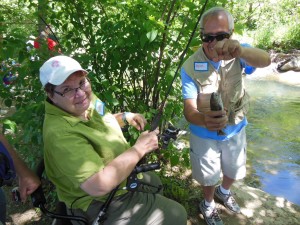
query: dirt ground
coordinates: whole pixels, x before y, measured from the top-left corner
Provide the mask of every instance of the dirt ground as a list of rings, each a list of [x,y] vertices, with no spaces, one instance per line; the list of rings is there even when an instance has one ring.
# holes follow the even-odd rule
[[[33,207],[31,201],[30,196],[25,204],[13,201],[11,191],[13,187],[9,187],[5,186],[3,188],[6,194],[7,206],[7,220],[6,225],[23,225],[27,224],[36,225],[46,225],[51,224],[51,220],[43,216],[42,215],[39,209]]]

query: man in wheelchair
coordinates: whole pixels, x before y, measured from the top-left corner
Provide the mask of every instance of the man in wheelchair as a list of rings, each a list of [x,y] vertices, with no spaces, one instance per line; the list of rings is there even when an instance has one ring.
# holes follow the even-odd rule
[[[142,131],[146,124],[146,120],[141,114],[128,112],[113,114],[105,111],[105,104],[92,92],[91,83],[87,73],[75,59],[65,56],[55,56],[46,61],[40,69],[40,80],[48,96],[45,102],[45,114],[43,131],[44,149],[44,158],[46,174],[56,187],[59,200],[65,203],[69,215],[86,217],[88,224],[96,224],[100,211],[106,203],[106,199],[111,198],[106,213],[104,224],[115,225],[128,224],[151,225],[185,225],[187,221],[187,213],[183,206],[176,202],[161,195],[157,189],[161,184],[160,179],[153,173],[149,172],[141,173],[135,177],[131,181],[139,180],[142,184],[138,188],[128,189],[135,186],[136,182],[126,185],[127,178],[133,176],[132,172],[140,160],[147,154],[158,149],[158,130],[142,132],[135,144],[130,147],[123,135],[121,128],[128,124],[133,126]],[[73,224],[83,224],[74,219]]]

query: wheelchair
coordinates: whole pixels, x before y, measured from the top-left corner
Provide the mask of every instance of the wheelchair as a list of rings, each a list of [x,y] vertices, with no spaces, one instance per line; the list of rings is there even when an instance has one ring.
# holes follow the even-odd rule
[[[47,185],[50,185],[50,191],[55,189],[55,187],[51,182],[44,178],[44,171],[45,169],[44,160],[41,160],[36,169],[36,173],[41,180],[42,184],[36,191],[31,194],[31,198],[33,206],[40,209],[43,214],[44,215],[53,219],[52,225],[72,225],[71,221],[78,221],[82,223],[87,225],[89,224],[86,218],[79,216],[67,215],[67,209],[65,203],[58,201],[55,207],[55,211],[51,211],[46,207],[47,201],[45,195],[45,188],[43,184],[46,180]],[[126,189],[130,191],[134,191],[139,185],[139,181],[138,183],[136,174],[144,172],[155,170],[160,168],[160,163],[152,163],[150,164],[143,164],[135,167],[135,168],[130,175],[127,180],[127,184]],[[118,190],[118,186],[112,190],[103,205],[99,211],[98,218],[94,221],[93,225],[100,225],[104,223],[106,217],[106,213],[113,198]],[[159,192],[159,188],[163,187],[157,187]]]
[[[48,210],[46,206],[47,202],[44,194],[43,185],[41,185],[31,196],[32,202],[34,207],[40,208],[40,209],[44,215],[54,219],[52,225],[72,225],[71,220],[79,221],[83,224],[88,224],[86,218],[78,216],[72,216],[67,214],[67,209],[65,203],[59,201],[57,202],[55,211]],[[149,164],[145,163],[145,160],[141,160],[129,176],[127,180],[126,190],[130,191],[134,191],[138,188],[141,183],[137,178],[137,174],[142,172],[146,172],[156,170],[160,168],[160,163],[151,163]],[[180,129],[175,128],[172,124],[168,124],[167,128],[160,136],[161,145],[161,149],[166,149],[171,139],[176,140]],[[114,189],[113,189],[109,195],[99,211],[98,218],[94,221],[93,225],[100,225],[104,223],[106,217],[106,213],[113,198],[118,190],[118,186]],[[49,181],[43,178],[45,167],[44,162],[45,161],[41,160],[37,167],[36,172],[41,181],[45,180],[52,185],[53,189],[55,188],[53,184]],[[162,187],[156,187],[158,193]],[[126,132],[128,130],[122,130]]]

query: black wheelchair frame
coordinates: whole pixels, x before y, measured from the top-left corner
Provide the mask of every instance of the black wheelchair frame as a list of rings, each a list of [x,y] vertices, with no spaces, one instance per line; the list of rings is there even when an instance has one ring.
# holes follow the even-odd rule
[[[43,185],[40,185],[38,189],[34,191],[31,195],[31,199],[33,206],[40,209],[43,214],[44,215],[51,218],[56,219],[56,225],[72,225],[71,220],[80,221],[84,224],[88,224],[86,218],[82,217],[75,216],[71,216],[67,214],[66,207],[65,203],[59,201],[57,203],[55,212],[48,210],[46,206],[47,202],[44,193]],[[36,173],[39,178],[43,181],[43,174],[45,169],[44,160],[41,160],[36,169]]]

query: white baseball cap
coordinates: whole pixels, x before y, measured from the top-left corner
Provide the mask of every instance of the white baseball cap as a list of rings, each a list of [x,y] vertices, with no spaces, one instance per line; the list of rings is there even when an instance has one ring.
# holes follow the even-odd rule
[[[43,87],[48,83],[50,83],[54,85],[59,85],[63,83],[70,75],[77,71],[83,71],[87,73],[89,73],[85,70],[84,70],[78,62],[72,58],[67,56],[56,56],[51,58],[44,63],[40,69],[40,80],[43,86]]]

